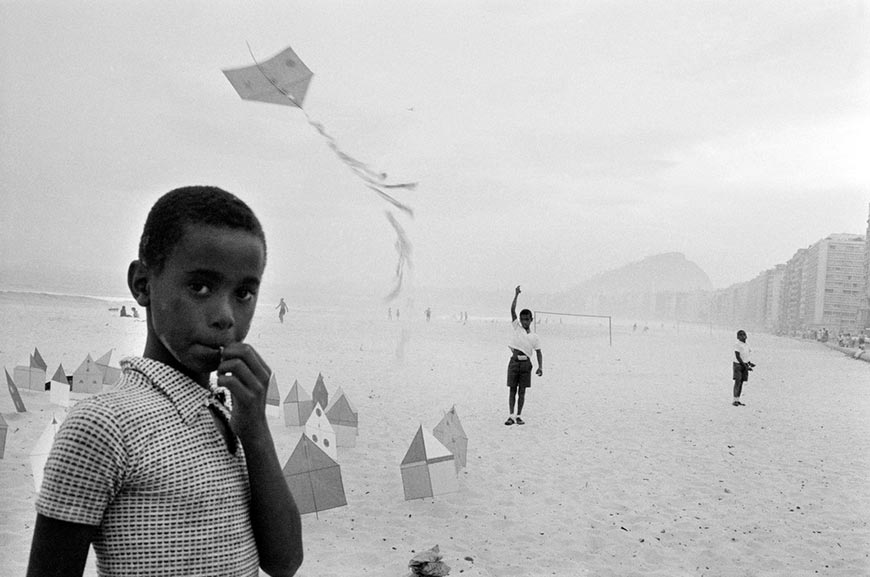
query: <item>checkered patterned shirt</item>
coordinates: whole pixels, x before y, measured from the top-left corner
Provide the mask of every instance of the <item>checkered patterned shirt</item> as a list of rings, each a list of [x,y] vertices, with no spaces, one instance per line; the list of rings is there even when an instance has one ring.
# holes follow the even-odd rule
[[[35,506],[41,515],[70,522],[100,526],[93,544],[100,575],[175,576],[182,575],[257,576],[259,561],[249,516],[250,490],[242,447],[231,454],[206,405],[210,392],[176,370],[154,360],[133,358],[122,360],[123,376],[115,390],[82,400],[72,410],[60,428],[46,465],[44,481]]]

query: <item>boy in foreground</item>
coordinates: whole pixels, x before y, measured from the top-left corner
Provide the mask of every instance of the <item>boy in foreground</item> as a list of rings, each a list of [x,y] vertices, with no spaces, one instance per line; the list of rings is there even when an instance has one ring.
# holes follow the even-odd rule
[[[128,286],[137,303],[147,310],[147,336],[143,357],[123,360],[123,378],[114,390],[79,401],[61,426],[46,465],[44,481],[36,503],[37,515],[27,575],[82,575],[91,543],[95,549],[99,575],[184,575],[257,576],[259,567],[272,576],[293,576],[303,560],[300,514],[284,479],[264,412],[271,369],[245,339],[252,320],[266,260],[266,244],[262,227],[250,208],[233,195],[214,187],[187,187],[168,192],[150,210],[140,242],[139,257],[128,268]]]
[[[518,297],[521,292],[521,287],[517,285],[511,307],[511,312],[513,333],[509,346],[511,356],[507,371],[507,385],[509,389],[509,408],[510,414],[504,425],[525,424],[521,416],[523,408],[526,389],[531,386],[531,373],[533,366],[531,359],[534,350],[537,359],[538,368],[536,372],[537,376],[542,376],[542,354],[538,334],[530,332],[530,325],[533,319],[531,311],[525,308],[521,311],[518,319],[516,312],[516,306]]]

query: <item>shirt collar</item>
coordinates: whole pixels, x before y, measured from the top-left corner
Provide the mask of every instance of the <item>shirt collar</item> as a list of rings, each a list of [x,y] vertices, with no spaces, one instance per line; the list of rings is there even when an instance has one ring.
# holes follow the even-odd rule
[[[120,364],[125,374],[138,373],[154,388],[166,395],[186,424],[190,423],[202,407],[206,406],[211,393],[193,380],[179,371],[167,365],[156,360],[138,357],[129,357],[121,360]]]

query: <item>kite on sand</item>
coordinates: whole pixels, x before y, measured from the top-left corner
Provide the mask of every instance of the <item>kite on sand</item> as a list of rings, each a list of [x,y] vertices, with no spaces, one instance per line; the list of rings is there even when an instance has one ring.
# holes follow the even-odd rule
[[[366,185],[388,203],[413,218],[413,209],[396,199],[390,192],[396,190],[413,190],[417,183],[388,183],[386,173],[376,171],[342,150],[321,123],[314,121],[302,107],[313,73],[302,61],[290,47],[263,62],[258,62],[248,45],[254,65],[240,68],[222,70],[224,74],[242,99],[297,107],[302,111],[310,125],[322,135],[338,158],[348,166]],[[406,265],[410,267],[411,245],[403,228],[391,211],[387,210],[385,215],[398,236],[395,245],[398,256],[395,277],[395,286],[385,300],[391,300],[400,294]]]

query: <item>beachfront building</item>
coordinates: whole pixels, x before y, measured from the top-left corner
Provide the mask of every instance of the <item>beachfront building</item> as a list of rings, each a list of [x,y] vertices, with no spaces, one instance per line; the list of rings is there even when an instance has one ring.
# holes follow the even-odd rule
[[[785,334],[796,334],[802,327],[802,296],[804,265],[807,249],[800,249],[786,262],[782,282],[779,330]]]
[[[785,268],[785,264],[778,264],[773,268],[765,271],[765,291],[764,320],[764,329],[770,332],[775,332],[780,328],[781,322],[781,304],[784,285]]]
[[[870,207],[868,207],[868,212],[867,227],[865,237],[864,261],[863,265],[864,269],[864,282],[863,297],[859,305],[859,327],[870,335]]]
[[[864,297],[864,255],[866,240],[863,235],[849,234],[833,234],[816,242],[807,249],[804,266],[805,270],[803,282],[804,327],[808,329],[827,329],[836,334],[843,332],[857,333],[859,307]]]

